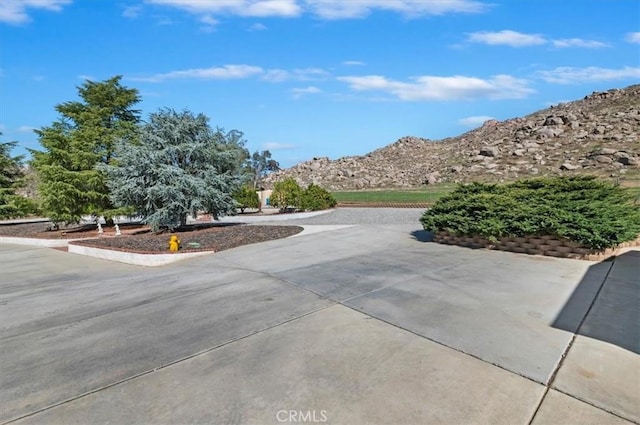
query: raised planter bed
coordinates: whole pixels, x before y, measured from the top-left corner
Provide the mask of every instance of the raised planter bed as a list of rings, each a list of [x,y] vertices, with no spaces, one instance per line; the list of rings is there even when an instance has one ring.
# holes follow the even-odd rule
[[[603,250],[592,250],[583,245],[549,235],[513,238],[507,237],[499,238],[497,242],[493,243],[482,237],[473,237],[461,235],[453,235],[443,230],[438,230],[434,236],[433,241],[437,243],[467,247],[491,249],[533,255],[542,255],[560,258],[566,258],[596,261],[601,261],[618,254],[621,250],[634,247],[640,247],[640,236],[635,240],[621,244],[616,247]]]

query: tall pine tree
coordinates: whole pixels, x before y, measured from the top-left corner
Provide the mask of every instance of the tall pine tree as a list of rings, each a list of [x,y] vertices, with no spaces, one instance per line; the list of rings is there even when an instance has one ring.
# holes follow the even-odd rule
[[[17,193],[17,189],[23,187],[24,183],[23,155],[12,157],[11,152],[17,145],[17,141],[10,142],[0,142],[0,219],[19,217],[35,212],[35,202],[22,196]]]
[[[137,136],[137,125],[139,121],[139,111],[132,108],[141,100],[137,90],[124,87],[120,84],[121,76],[116,76],[101,82],[87,81],[77,88],[81,100],[59,104],[54,108],[62,117],[50,126],[36,131],[44,151],[32,150],[33,159],[31,164],[38,174],[44,213],[54,222],[74,223],[79,221],[83,215],[104,216],[108,217],[114,213],[104,175],[96,166],[100,164],[109,164],[114,158],[114,147],[117,142],[133,143]]]

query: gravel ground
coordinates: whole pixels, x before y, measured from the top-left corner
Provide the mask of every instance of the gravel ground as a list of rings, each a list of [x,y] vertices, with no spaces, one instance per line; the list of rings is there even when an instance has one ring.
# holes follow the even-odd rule
[[[292,215],[292,219],[286,221],[287,224],[304,225],[304,224],[315,225],[379,225],[402,224],[414,224],[419,225],[419,219],[426,209],[420,208],[338,208],[333,211],[328,213],[308,218],[295,219]],[[245,221],[250,223],[250,220]]]

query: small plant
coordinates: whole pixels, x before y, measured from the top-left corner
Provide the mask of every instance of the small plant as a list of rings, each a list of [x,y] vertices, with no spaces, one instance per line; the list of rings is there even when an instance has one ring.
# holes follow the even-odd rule
[[[302,192],[301,204],[301,208],[305,210],[315,211],[332,208],[336,206],[337,202],[333,195],[325,189],[312,183]]]
[[[296,180],[290,177],[276,183],[275,183],[273,192],[270,197],[271,205],[280,209],[280,212],[285,212],[291,208],[297,208],[301,206],[302,190]]]
[[[591,176],[534,178],[503,185],[476,183],[460,186],[453,192],[443,197],[429,210],[424,213],[420,220],[426,231],[445,230],[458,235],[479,235],[495,240],[501,237],[522,237],[532,235],[554,235],[586,246],[593,249],[604,249],[635,239],[640,233],[640,209],[633,203],[634,197],[627,189],[597,179]]]
[[[281,213],[291,209],[297,209],[314,211],[332,208],[336,206],[337,202],[333,195],[325,189],[312,183],[304,191],[294,179],[290,177],[274,184],[274,189],[270,197],[271,205],[279,208]]]
[[[245,209],[250,208],[260,208],[260,199],[255,189],[249,185],[244,185],[234,192],[232,196],[241,212],[244,213]]]

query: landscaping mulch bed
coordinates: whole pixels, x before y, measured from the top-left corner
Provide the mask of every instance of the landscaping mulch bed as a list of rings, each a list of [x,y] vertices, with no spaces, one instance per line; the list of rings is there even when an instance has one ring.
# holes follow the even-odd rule
[[[177,235],[181,242],[179,253],[206,251],[220,251],[244,245],[289,237],[301,232],[303,228],[298,226],[242,225],[234,224],[212,223],[191,225],[175,232],[164,232],[157,234],[151,233],[148,227],[138,224],[121,224],[120,228],[123,234],[115,237],[113,227],[104,226],[104,235],[99,236],[95,225],[76,226],[56,231],[47,231],[48,223],[29,223],[27,224],[5,225],[0,226],[0,236],[22,237],[56,239],[65,238],[70,239],[85,238],[72,243],[81,245],[120,251],[140,253],[169,253],[169,240],[171,235]]]
[[[220,251],[249,244],[290,237],[304,230],[299,226],[235,225],[195,225],[178,232],[112,237],[105,237],[76,241],[72,244],[122,251],[140,253],[169,253],[169,240],[171,235],[177,235],[181,243],[179,253],[206,251]]]

